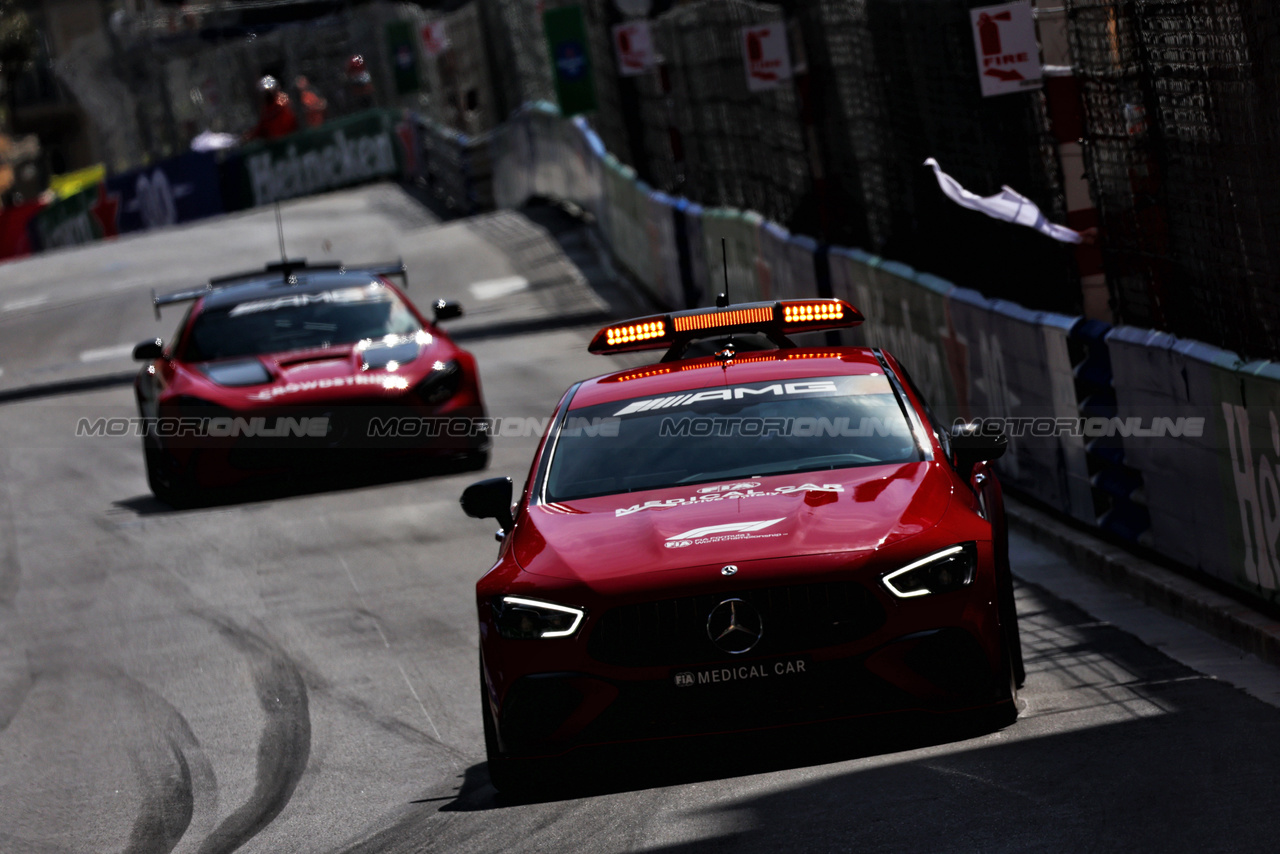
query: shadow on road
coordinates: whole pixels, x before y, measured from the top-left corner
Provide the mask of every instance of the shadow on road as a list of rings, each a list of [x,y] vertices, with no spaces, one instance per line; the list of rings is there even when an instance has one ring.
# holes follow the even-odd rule
[[[606,795],[810,767],[964,741],[998,731],[1000,724],[990,712],[948,715],[920,714],[883,715],[777,730],[584,749],[544,764],[532,759],[530,771],[538,784],[518,793],[496,792],[490,782],[486,763],[468,767],[461,788],[452,801],[440,807],[441,812],[469,812]]]
[[[258,475],[240,485],[200,489],[190,500],[176,507],[148,494],[112,501],[113,506],[141,517],[186,512],[193,510],[240,505],[272,500],[344,491],[447,476],[472,471],[479,471],[487,464],[486,460],[415,461],[373,466],[331,466],[300,472]]]

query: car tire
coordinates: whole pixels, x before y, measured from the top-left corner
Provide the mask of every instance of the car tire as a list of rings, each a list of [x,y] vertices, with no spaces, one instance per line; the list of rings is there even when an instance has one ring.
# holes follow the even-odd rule
[[[996,696],[996,703],[992,722],[996,728],[1002,728],[1015,722],[1020,712],[1018,693],[1020,686],[1013,650],[1018,649],[1019,641],[1015,623],[1011,633],[1006,625],[1001,627],[1001,655],[1000,670],[997,675]]]
[[[999,618],[1002,638],[1015,688],[1022,688],[1025,683],[1026,674],[1022,653],[1011,574],[1009,580],[1001,585],[998,594]]]
[[[156,498],[176,509],[190,507],[194,503],[193,490],[189,481],[185,476],[179,473],[171,458],[167,456],[156,438],[148,436],[143,438],[143,453],[148,485]]]
[[[491,783],[497,791],[510,794],[527,789],[531,781],[526,770],[515,760],[502,755],[500,751],[496,725],[491,712],[487,689],[485,684],[483,662],[480,663],[480,693],[483,727],[488,771]]]

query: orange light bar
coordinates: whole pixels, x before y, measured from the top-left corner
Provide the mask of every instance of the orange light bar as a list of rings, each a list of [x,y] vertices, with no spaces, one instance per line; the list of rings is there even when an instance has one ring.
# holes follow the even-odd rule
[[[666,333],[664,320],[656,320],[647,322],[608,328],[605,333],[606,343],[610,346],[630,343],[663,337]]]
[[[594,337],[588,349],[593,353],[618,353],[668,347],[668,360],[677,359],[691,341],[736,333],[763,333],[781,347],[795,346],[784,340],[787,334],[858,326],[864,318],[856,308],[841,299],[802,299],[741,304],[735,307],[695,309],[636,318],[627,323],[603,328]]]
[[[843,304],[837,300],[815,302],[802,302],[788,301],[783,303],[784,315],[784,323],[796,323],[839,320],[843,319]]]
[[[729,327],[745,324],[766,323],[774,319],[772,305],[734,310],[722,310],[690,315],[676,315],[673,320],[676,332],[685,332],[720,327]]]

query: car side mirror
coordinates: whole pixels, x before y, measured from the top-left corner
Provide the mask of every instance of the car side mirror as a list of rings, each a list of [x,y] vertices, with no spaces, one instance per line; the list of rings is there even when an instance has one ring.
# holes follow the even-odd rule
[[[132,353],[132,358],[137,361],[148,361],[163,357],[163,342],[161,338],[157,338],[139,343],[134,349]]]
[[[462,494],[460,501],[462,508],[467,515],[476,518],[496,518],[504,533],[510,533],[514,523],[511,513],[511,505],[513,490],[512,480],[508,477],[497,477],[479,481],[467,487]]]
[[[977,464],[998,459],[1006,452],[1008,445],[1008,437],[1003,434],[992,435],[979,433],[960,432],[953,435],[950,442],[958,470],[963,477],[968,478]]]
[[[433,304],[434,321],[438,323],[442,321],[463,316],[463,310],[462,306],[459,302],[440,299]]]

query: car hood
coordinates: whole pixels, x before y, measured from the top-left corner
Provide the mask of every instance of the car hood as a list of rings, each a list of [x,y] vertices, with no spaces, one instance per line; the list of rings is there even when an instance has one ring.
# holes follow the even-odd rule
[[[530,506],[513,537],[514,558],[528,572],[588,583],[715,562],[727,563],[804,555],[872,551],[920,533],[937,524],[951,500],[951,481],[938,465],[922,462],[765,477]]]
[[[420,381],[451,356],[439,337],[425,336],[423,341],[408,340],[362,348],[351,345],[202,363],[191,372],[200,384],[215,386],[218,402],[253,409],[266,405],[300,405],[357,397],[366,398],[400,394]]]

